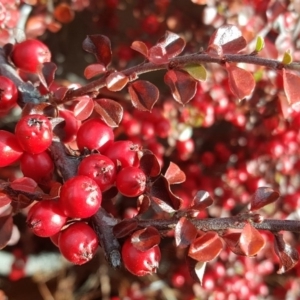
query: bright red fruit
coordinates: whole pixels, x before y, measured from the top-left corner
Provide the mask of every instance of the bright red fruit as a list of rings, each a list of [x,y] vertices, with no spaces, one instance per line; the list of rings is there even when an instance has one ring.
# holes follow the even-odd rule
[[[4,76],[0,76],[0,111],[6,111],[14,107],[15,106],[18,99],[18,91],[14,83],[8,78]]]
[[[38,183],[45,183],[51,180],[53,174],[54,166],[52,159],[47,151],[37,154],[33,154],[26,152],[23,155],[20,161],[20,167],[25,177],[29,177],[33,179]]]
[[[155,273],[159,265],[161,257],[160,249],[157,245],[148,250],[143,252],[135,248],[131,241],[129,237],[125,242],[122,248],[122,257],[124,265],[128,271],[137,276],[142,276],[150,274]]]
[[[45,44],[38,40],[29,39],[22,42],[14,45],[13,50],[11,54],[11,58],[16,67],[27,72],[36,73],[41,65],[46,62],[50,62],[51,58],[51,54],[48,48]]]
[[[99,154],[93,154],[84,158],[81,162],[78,168],[78,175],[84,175],[89,177],[93,179],[98,185],[103,192],[108,189],[114,184],[116,177],[116,167],[112,160],[106,156]]]
[[[23,151],[18,142],[14,134],[11,133],[3,130],[0,130],[0,158],[1,156],[0,163],[0,167],[4,167],[9,165],[13,163],[19,159],[23,153]]]
[[[104,151],[108,144],[114,140],[114,134],[112,128],[108,126],[102,121],[99,119],[94,118],[86,121],[82,124],[77,133],[77,144],[80,150],[86,148],[90,150],[95,150]]]
[[[57,202],[53,200],[44,200],[38,202],[31,207],[28,213],[27,218],[27,224],[36,235],[42,237],[48,237],[52,236],[60,231],[63,226],[65,225],[67,218],[62,212]]]
[[[51,124],[47,117],[42,115],[36,114],[28,115],[21,118],[17,124],[15,129],[15,133],[19,143],[23,149],[25,151],[33,154],[37,154],[43,152],[51,145],[53,136]]]
[[[72,218],[86,218],[90,217],[96,213],[100,207],[102,199],[102,195],[101,191],[96,182],[92,179],[86,176],[78,175],[66,181],[63,185],[61,189],[60,195],[59,204],[64,214]]]
[[[136,167],[124,167],[118,174],[116,180],[116,185],[120,193],[128,197],[135,197],[140,195],[145,191],[146,185],[146,176],[144,172],[140,169]]]
[[[95,233],[92,228],[83,222],[78,222],[71,225],[61,232],[59,236],[58,244],[60,251],[63,256],[74,264],[81,265],[87,262],[92,259],[96,252],[98,247],[98,239]]]

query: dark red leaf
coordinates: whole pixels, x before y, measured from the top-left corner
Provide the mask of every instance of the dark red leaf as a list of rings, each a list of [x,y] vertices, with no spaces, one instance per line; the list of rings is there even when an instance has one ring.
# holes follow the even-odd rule
[[[162,210],[167,212],[169,213],[173,213],[180,208],[182,200],[171,192],[170,187],[170,185],[167,179],[162,175],[159,178],[154,181],[150,189],[150,199],[156,203]]]
[[[39,75],[41,81],[43,85],[47,88],[53,83],[55,75],[56,69],[57,71],[57,65],[52,62],[46,62],[42,64],[41,69],[38,75]]]
[[[282,274],[288,271],[294,267],[299,261],[299,254],[297,250],[285,242],[283,238],[282,234],[275,234],[274,245],[275,251],[278,256],[280,260],[280,264],[279,269],[277,273]]]
[[[226,64],[226,68],[228,73],[229,86],[231,91],[237,98],[241,100],[250,95],[255,87],[255,80],[251,72],[247,71],[236,66],[232,64]]]
[[[215,48],[214,46],[221,46],[222,48],[222,54],[228,54],[232,53],[233,54],[238,52],[245,48],[247,44],[246,41],[242,35],[241,31],[235,25],[227,24],[228,25],[223,25],[216,30],[211,37],[208,46],[208,53],[210,49],[210,47]]]
[[[293,73],[287,72],[284,68],[283,71],[283,80],[284,90],[287,97],[288,103],[291,105],[299,104],[300,100],[300,76],[297,75]]]
[[[239,242],[242,250],[247,256],[254,256],[263,248],[265,244],[265,240],[264,239],[257,229],[253,227],[250,223],[247,222],[244,227],[241,234]]]
[[[25,192],[32,193],[36,192],[38,187],[37,183],[32,179],[28,177],[23,177],[13,181],[10,185],[11,188],[17,191],[21,191]]]
[[[184,182],[186,179],[185,173],[174,163],[172,162],[170,162],[169,166],[165,174],[165,176],[171,185],[172,184],[178,184]]]
[[[251,204],[250,209],[251,211],[259,209],[263,207],[268,204],[275,202],[279,197],[280,196],[278,192],[269,187],[259,187],[252,196],[250,204]]]
[[[13,224],[13,219],[11,214],[3,216],[0,217],[0,249],[3,249],[7,244],[10,239],[12,234]]]
[[[45,102],[42,102],[38,104],[30,103],[26,103],[22,110],[22,116],[28,115],[31,114],[41,114],[51,118],[56,117],[57,117],[58,113],[58,110],[56,106],[50,104]]]
[[[73,101],[76,103],[76,104],[73,111],[76,118],[77,119],[81,121],[85,120],[92,114],[94,107],[94,102],[90,97],[86,96],[81,96],[83,97],[80,97]]]
[[[196,237],[197,233],[197,229],[196,228],[189,220],[184,217],[182,217],[178,222],[176,225],[175,230],[175,239],[176,245],[177,247],[181,247],[183,248],[188,246],[193,242]]]
[[[151,111],[154,105],[157,101],[159,97],[159,91],[157,87],[155,85],[148,81],[142,80],[138,80],[134,82],[130,84],[129,83],[128,89],[131,99],[133,106],[140,110],[147,111]]]
[[[242,249],[241,250],[240,240],[241,232],[230,232],[222,235],[222,237],[229,249],[235,254],[244,256],[246,255]]]
[[[139,216],[141,214],[142,214],[148,210],[150,206],[151,202],[148,196],[146,195],[142,195],[138,197],[137,206]]]
[[[216,232],[214,232],[210,231],[197,238],[189,247],[188,256],[198,261],[205,262],[210,261],[217,257],[223,248],[223,244],[222,241]]]
[[[136,219],[132,218],[130,219],[125,219],[120,222],[113,227],[113,232],[116,238],[122,238],[127,236],[134,232],[137,228],[138,224]]]
[[[159,244],[160,242],[160,236],[159,231],[154,227],[150,226],[148,227],[134,232],[131,237],[131,241],[135,248],[136,248],[141,251],[146,251]]]
[[[83,49],[88,52],[94,54],[96,57],[98,62],[106,67],[110,64],[112,56],[111,45],[110,41],[106,36],[97,34],[98,35],[88,35],[84,41],[83,42]]]
[[[154,177],[158,176],[161,172],[161,168],[156,156],[150,151],[149,150],[145,150],[140,160],[140,167],[148,177]]]
[[[0,193],[0,208],[10,203],[11,203],[11,199],[4,193]]]
[[[190,206],[190,208],[197,210],[203,210],[212,205],[213,204],[213,200],[210,195],[207,191],[199,190],[193,199],[192,202]]]
[[[148,56],[149,61],[155,64],[166,64],[169,62],[169,58],[166,52],[166,49],[161,44],[157,44],[149,49]]]
[[[69,90],[69,88],[65,87],[61,87],[57,89],[56,89],[54,93],[55,98],[59,100],[63,100]]]
[[[123,107],[119,103],[115,101],[110,99],[102,98],[103,99],[99,99],[95,100],[94,106],[95,112],[97,112],[101,117],[104,121],[105,123],[111,127],[118,127],[122,119],[123,115]]]
[[[166,52],[167,55],[169,59],[173,58],[180,54],[184,49],[186,44],[184,39],[178,35],[169,31],[166,31],[165,36],[161,39],[159,40],[159,44],[160,44],[165,48]]]
[[[102,74],[106,72],[106,69],[104,65],[100,64],[91,64],[87,66],[84,71],[84,75],[86,79],[89,79],[98,75]]]
[[[194,96],[196,92],[197,85],[197,81],[185,71],[174,70],[170,70],[165,74],[164,79],[165,83],[168,85],[171,90],[174,99],[181,104],[187,104]]]
[[[121,72],[114,72],[107,76],[106,81],[106,85],[107,89],[114,92],[122,90],[127,84],[129,82],[129,78]]]
[[[140,53],[146,57],[148,57],[148,49],[147,45],[143,42],[139,41],[134,41],[131,46],[132,49]]]

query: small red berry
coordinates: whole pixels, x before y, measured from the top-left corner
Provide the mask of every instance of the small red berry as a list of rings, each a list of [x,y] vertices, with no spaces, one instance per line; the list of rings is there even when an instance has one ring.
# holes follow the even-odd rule
[[[51,54],[47,46],[39,40],[30,39],[24,41],[20,43],[15,44],[11,54],[11,58],[16,67],[28,72],[35,73],[38,71],[39,66],[46,62],[50,62],[51,58]]]
[[[91,260],[95,254],[97,250],[98,246],[98,239],[96,234],[90,226],[83,222],[79,222],[72,224],[60,233],[58,241],[58,245],[61,253],[64,257],[73,263],[79,265],[81,265]]]
[[[9,78],[2,76],[0,76],[0,111],[6,111],[12,108],[16,105],[18,98],[18,91],[15,85]]]
[[[90,217],[96,213],[100,207],[102,199],[102,195],[101,191],[96,182],[92,179],[86,176],[78,175],[66,181],[63,185],[61,189],[60,195],[59,204],[64,214],[72,218],[86,218]]]
[[[143,252],[135,248],[131,241],[129,237],[125,242],[122,248],[122,257],[124,265],[128,271],[137,276],[142,276],[150,274],[155,273],[159,265],[161,257],[160,249],[157,245],[148,250]]]
[[[116,180],[116,186],[120,193],[128,197],[136,197],[140,195],[145,191],[146,185],[146,176],[144,172],[140,169],[136,167],[124,167],[118,174]]]
[[[31,115],[27,115],[21,118],[17,124],[15,129],[15,133],[19,143],[24,150],[25,151],[33,154],[37,154],[43,152],[51,145],[53,136],[51,123],[46,116],[37,114],[33,114]]]

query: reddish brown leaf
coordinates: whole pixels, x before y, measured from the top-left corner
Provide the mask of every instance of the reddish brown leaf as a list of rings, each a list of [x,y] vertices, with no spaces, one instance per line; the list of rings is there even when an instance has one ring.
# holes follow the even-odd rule
[[[243,250],[241,248],[240,242],[241,232],[230,232],[222,235],[222,237],[229,249],[235,254],[245,256],[245,254]]]
[[[122,119],[123,115],[123,108],[119,103],[115,101],[110,99],[102,98],[103,99],[99,99],[95,100],[94,107],[95,112],[97,112],[101,117],[104,121],[105,123],[111,127],[118,127]]]
[[[65,87],[61,87],[61,88],[56,89],[54,93],[55,98],[59,100],[63,100],[67,93],[69,89],[70,88]]]
[[[282,274],[288,271],[294,267],[299,261],[299,255],[298,251],[294,248],[292,247],[284,241],[282,234],[275,234],[274,245],[275,251],[277,254],[280,260],[280,265],[279,269],[277,273]]]
[[[157,101],[159,97],[159,91],[157,87],[150,82],[148,81],[141,80],[137,80],[129,85],[128,89],[131,99],[133,106],[140,110],[147,111],[151,111],[154,105]]]
[[[113,227],[113,232],[116,238],[122,238],[127,236],[134,232],[137,228],[138,224],[136,219],[132,218],[130,219],[125,219],[120,222]]]
[[[161,44],[157,44],[149,49],[148,53],[148,57],[149,61],[155,64],[167,64],[169,61],[168,54],[167,56],[166,50]]]
[[[59,3],[55,8],[53,14],[56,19],[60,22],[63,23],[67,23],[71,22],[74,18],[75,14],[74,12],[67,3]]]
[[[161,168],[156,156],[150,151],[149,150],[145,150],[140,160],[140,167],[148,177],[155,177],[159,175],[161,171]]]
[[[147,45],[143,42],[139,41],[134,41],[131,46],[132,49],[140,53],[146,57],[148,57],[148,49]]]
[[[131,237],[131,241],[135,248],[136,248],[141,251],[146,251],[159,244],[160,242],[160,236],[159,231],[154,227],[150,226],[148,227],[134,232]]]
[[[11,203],[11,199],[4,193],[0,193],[0,208],[10,203]]]
[[[171,90],[174,99],[181,104],[187,104],[194,96],[196,92],[197,82],[195,79],[186,72],[177,70],[170,70],[165,74],[164,79],[165,83],[168,85]]]
[[[112,72],[106,79],[106,85],[107,89],[114,92],[122,90],[127,84],[129,82],[129,78],[121,72]]]
[[[189,247],[188,256],[198,261],[205,262],[210,261],[217,257],[223,248],[223,244],[222,241],[216,232],[214,232],[210,231],[197,238]]]
[[[176,225],[175,230],[175,238],[176,246],[179,247],[183,248],[188,246],[193,242],[196,237],[197,233],[197,229],[196,228],[189,220],[184,217],[182,217],[178,222]]]
[[[263,248],[265,244],[265,240],[264,239],[257,229],[254,228],[251,224],[247,222],[244,227],[241,234],[239,242],[242,250],[247,256],[254,256]]]
[[[185,173],[174,163],[172,162],[170,162],[169,166],[165,174],[165,176],[171,185],[172,184],[178,184],[184,182],[186,179]]]
[[[252,195],[250,204],[251,204],[250,208],[251,212],[252,210],[256,210],[261,208],[268,204],[275,202],[279,197],[280,196],[278,192],[269,187],[259,187],[253,195]]]
[[[30,103],[26,103],[22,110],[22,116],[28,115],[31,114],[41,114],[51,118],[57,117],[58,113],[58,111],[57,107],[45,102],[42,102],[38,104]]]
[[[32,179],[28,177],[23,177],[13,181],[10,185],[11,188],[15,190],[20,191],[31,193],[37,192],[36,191],[38,187],[37,183]]]
[[[226,68],[228,73],[229,86],[231,91],[237,98],[241,100],[243,99],[251,94],[255,86],[255,81],[253,76],[251,72],[247,71],[236,66],[232,64],[226,64]]]
[[[0,217],[0,249],[3,249],[7,244],[11,237],[13,228],[13,219],[11,214],[3,216]]]
[[[90,97],[86,96],[83,96],[78,98],[74,101],[76,104],[73,111],[76,118],[77,119],[81,121],[85,120],[92,114],[94,107],[94,102]]]
[[[284,68],[283,70],[283,80],[284,90],[287,97],[288,102],[290,105],[294,105],[299,104],[300,100],[300,76],[297,75],[293,73],[287,72]]]
[[[217,29],[211,37],[208,46],[208,53],[209,51],[210,47],[215,48],[215,46],[221,46],[223,54],[227,54],[231,53],[233,54],[238,52],[245,48],[247,44],[239,28],[234,25],[227,24],[222,26]]]
[[[148,210],[150,206],[151,202],[148,196],[146,195],[142,195],[138,197],[137,206],[139,216],[141,214],[142,214]]]
[[[213,204],[213,200],[210,195],[207,191],[199,190],[193,199],[192,202],[190,206],[190,208],[197,210],[203,210],[212,205]]]
[[[40,78],[44,86],[48,88],[53,82],[54,81],[55,73],[57,69],[57,65],[52,62],[46,62],[42,64],[41,69],[41,74],[39,71]]]
[[[88,35],[84,41],[83,42],[83,49],[88,52],[94,54],[96,57],[98,62],[106,67],[110,64],[112,56],[111,45],[110,40],[105,36],[97,34],[98,35]]]
[[[100,64],[91,64],[87,66],[84,71],[84,75],[86,79],[89,79],[98,75],[102,74],[106,72],[106,69],[104,65]]]

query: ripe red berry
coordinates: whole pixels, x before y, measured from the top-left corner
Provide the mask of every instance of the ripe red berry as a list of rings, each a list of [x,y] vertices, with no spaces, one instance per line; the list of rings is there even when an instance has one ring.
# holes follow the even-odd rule
[[[79,149],[82,150],[85,148],[92,150],[104,151],[108,144],[114,140],[114,134],[112,128],[107,125],[99,119],[94,118],[86,121],[82,124],[77,133],[77,144]]]
[[[60,208],[57,202],[53,200],[44,200],[38,202],[31,207],[28,213],[27,218],[27,224],[36,235],[42,237],[49,237],[59,232],[66,222],[67,218],[63,213]]]
[[[51,123],[46,116],[37,114],[33,114],[31,115],[27,115],[21,118],[17,124],[15,129],[15,133],[19,143],[24,150],[25,151],[33,154],[37,154],[43,152],[51,145],[53,136]]]
[[[137,276],[142,276],[150,274],[155,273],[159,265],[161,257],[160,249],[157,245],[148,250],[143,252],[135,248],[131,241],[129,237],[125,242],[122,248],[122,257],[124,265],[128,271]]]
[[[96,213],[100,207],[102,199],[102,195],[101,191],[96,182],[92,179],[86,176],[78,175],[66,181],[63,185],[61,189],[60,195],[59,204],[64,214],[72,218],[86,218],[90,217]]]
[[[19,159],[23,153],[23,151],[18,142],[17,139],[14,134],[3,130],[0,130],[0,158],[1,156],[0,163],[0,167],[4,167],[9,165],[13,163]]]
[[[67,259],[73,263],[78,265],[82,265],[92,259],[96,252],[98,247],[98,239],[96,234],[90,226],[83,222],[78,222],[71,225],[61,232],[59,236],[58,244],[61,254]]]
[[[25,152],[21,158],[20,163],[20,167],[22,172],[25,177],[29,177],[33,179],[38,183],[45,183],[51,180],[53,174],[54,166],[52,159],[47,151],[37,154],[30,154],[32,153]]]
[[[121,194],[128,197],[135,197],[140,195],[145,191],[146,185],[146,176],[144,172],[140,169],[136,167],[124,167],[118,174],[116,180],[116,186]]]
[[[116,167],[112,160],[106,156],[99,154],[93,154],[84,158],[81,162],[78,168],[78,175],[84,175],[89,177],[93,179],[98,185],[103,192],[108,189],[114,184],[116,177]]]
[[[48,48],[45,44],[38,40],[29,39],[22,42],[14,45],[11,55],[11,58],[16,67],[28,72],[36,73],[41,65],[46,62],[50,62],[51,58],[51,54]]]
[[[0,111],[7,111],[15,106],[18,99],[18,91],[14,83],[8,78],[4,76],[0,76]]]

